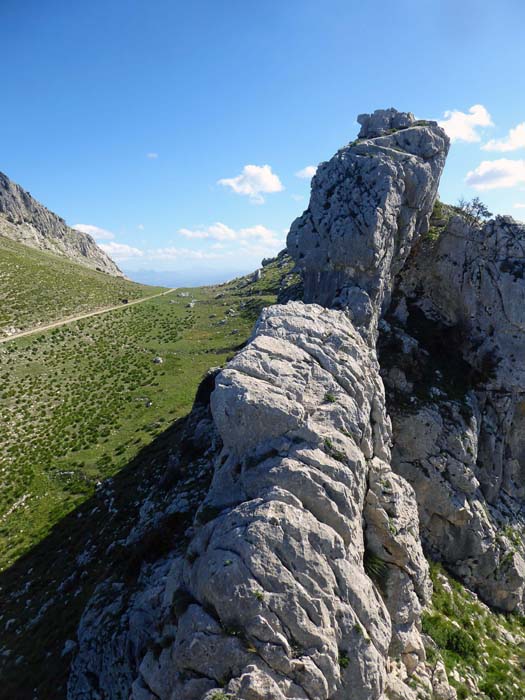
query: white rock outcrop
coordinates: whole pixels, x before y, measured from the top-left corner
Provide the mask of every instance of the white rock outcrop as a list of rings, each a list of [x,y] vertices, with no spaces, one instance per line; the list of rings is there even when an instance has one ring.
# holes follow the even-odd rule
[[[483,225],[474,225],[457,216],[452,218],[436,239],[423,241],[413,252],[399,276],[391,310],[383,327],[381,359],[395,435],[394,468],[409,480],[416,490],[424,539],[433,557],[441,560],[491,605],[506,610],[524,609],[525,564],[522,541],[525,501],[524,472],[525,460],[525,226],[507,217],[499,217]]]
[[[309,209],[292,227],[287,243],[304,279],[306,303],[293,301],[264,310],[246,347],[221,372],[211,378],[210,416],[193,419],[195,442],[211,442],[206,456],[214,476],[189,531],[186,552],[174,551],[145,566],[133,592],[119,582],[101,583],[82,619],[67,693],[70,700],[104,697],[131,700],[348,700],[409,700],[456,697],[443,672],[435,673],[426,664],[419,614],[431,595],[431,584],[420,540],[416,496],[408,481],[391,469],[391,428],[375,345],[379,321],[390,300],[394,281],[418,238],[426,232],[449,142],[437,124],[414,122],[412,115],[391,112],[360,116],[364,138],[338,152],[314,177]],[[146,506],[137,530],[145,531],[154,516]],[[202,459],[191,469],[207,469]]]

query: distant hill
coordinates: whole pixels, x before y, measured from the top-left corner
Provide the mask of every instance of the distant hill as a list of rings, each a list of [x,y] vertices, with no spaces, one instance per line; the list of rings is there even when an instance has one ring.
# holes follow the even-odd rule
[[[114,276],[124,276],[119,268],[88,234],[77,231],[68,226],[62,218],[50,211],[31,196],[29,192],[13,182],[4,174],[0,172],[0,234],[31,247],[64,256],[86,266]]]
[[[21,331],[40,326],[65,318],[121,303],[123,299],[131,300],[153,295],[162,289],[132,282],[124,278],[102,273],[57,254],[29,247],[0,234],[0,338],[7,337]]]

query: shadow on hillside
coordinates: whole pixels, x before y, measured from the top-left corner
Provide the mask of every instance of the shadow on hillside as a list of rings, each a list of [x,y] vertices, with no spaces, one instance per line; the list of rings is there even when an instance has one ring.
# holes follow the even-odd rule
[[[130,561],[124,556],[109,555],[106,551],[110,544],[127,535],[132,524],[138,520],[140,507],[146,495],[158,487],[170,456],[182,440],[187,417],[177,421],[161,434],[111,479],[111,499],[106,489],[101,489],[54,526],[49,535],[0,575],[0,700],[58,700],[66,697],[66,686],[71,654],[61,655],[67,639],[75,640],[78,623],[86,603],[97,584],[112,574],[128,577],[130,573]],[[89,563],[85,564],[81,554],[90,553]],[[177,481],[177,474],[169,476],[170,484]]]

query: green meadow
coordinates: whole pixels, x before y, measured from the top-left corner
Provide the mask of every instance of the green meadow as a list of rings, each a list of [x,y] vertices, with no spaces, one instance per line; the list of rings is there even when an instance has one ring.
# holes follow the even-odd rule
[[[0,235],[0,339],[8,336],[11,328],[21,331],[48,324],[60,319],[90,312],[94,310],[119,304],[124,299],[133,300],[153,295],[162,291],[162,288],[139,284],[94,270],[55,254],[34,249]]]
[[[275,302],[281,278],[290,267],[276,262],[265,267],[261,279],[243,278],[218,286],[176,290],[154,299],[0,344],[0,569],[8,566],[48,534],[53,525],[95,492],[102,481],[118,472],[161,433],[190,410],[198,383],[210,367],[223,365],[247,338],[262,307]]]

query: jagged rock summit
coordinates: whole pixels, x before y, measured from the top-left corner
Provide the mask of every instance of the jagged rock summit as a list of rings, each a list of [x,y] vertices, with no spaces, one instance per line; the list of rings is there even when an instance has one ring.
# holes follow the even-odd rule
[[[0,234],[26,245],[67,257],[76,262],[115,276],[124,276],[119,268],[97,244],[90,235],[76,230],[68,226],[63,219],[47,209],[22,188],[0,172]]]
[[[331,160],[320,165],[312,182],[312,191],[308,209],[292,224],[287,241],[288,251],[295,260],[304,280],[304,298],[307,303],[317,302],[325,306],[347,309],[358,326],[364,326],[374,333],[380,316],[388,304],[395,275],[400,271],[418,236],[426,233],[441,174],[449,148],[449,139],[435,122],[415,121],[411,114],[388,110],[360,116],[361,131],[358,139],[336,153]]]
[[[523,611],[525,580],[523,537],[525,434],[523,378],[525,371],[525,226],[503,216],[483,224],[457,216],[451,208],[437,215],[434,201],[449,142],[439,126],[390,111],[360,117],[361,137],[321,166],[313,181],[310,207],[291,227],[288,246],[304,279],[305,299],[273,307],[262,313],[250,342],[224,370],[208,377],[189,423],[185,454],[179,455],[187,472],[212,478],[201,499],[182,482],[166,494],[162,513],[147,502],[127,544],[131,546],[162,517],[198,511],[181,547],[144,564],[135,583],[109,580],[99,585],[78,629],[78,647],[69,682],[70,700],[104,697],[138,700],[296,699],[323,700],[444,700],[456,697],[442,669],[427,663],[420,616],[432,590],[423,551],[441,561],[488,603],[506,611]]]
[[[393,108],[385,110],[377,110],[371,114],[362,114],[357,117],[357,122],[362,126],[358,135],[358,139],[368,139],[390,134],[397,130],[411,127],[416,121],[414,115],[411,113],[400,112]]]

